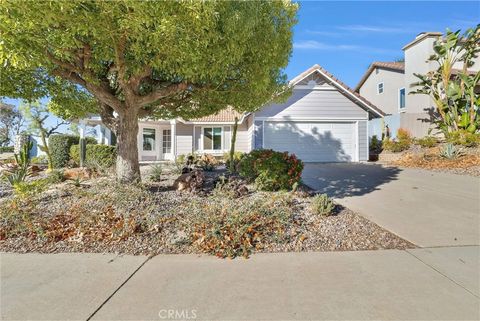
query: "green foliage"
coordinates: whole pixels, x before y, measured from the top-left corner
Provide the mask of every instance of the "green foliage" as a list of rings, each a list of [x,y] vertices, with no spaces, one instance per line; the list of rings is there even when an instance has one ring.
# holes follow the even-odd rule
[[[49,183],[49,179],[37,179],[29,182],[25,181],[22,181],[18,182],[13,185],[14,191],[17,196],[24,198],[32,196],[37,194],[40,193],[45,190]]]
[[[239,151],[235,151],[233,157],[234,167],[236,168],[241,159],[244,154],[244,153]],[[227,152],[223,154],[223,159],[225,163],[227,168],[230,168],[230,154],[231,153]]]
[[[59,169],[55,170],[54,170],[49,173],[47,178],[49,182],[49,183],[54,184],[60,183],[64,181],[65,181],[64,173],[63,170],[57,170]]]
[[[371,138],[369,146],[370,151],[379,153],[382,149],[382,143],[375,134]]]
[[[390,151],[395,153],[404,151],[409,149],[411,144],[412,144],[413,140],[410,134],[407,130],[400,128],[399,128],[397,132],[397,138],[393,140],[386,136],[382,143],[382,146],[384,150]]]
[[[13,153],[14,151],[14,147],[12,146],[0,146],[0,153]]]
[[[86,151],[85,160],[86,164],[97,165],[104,169],[112,167],[115,163],[116,159],[116,147],[108,145],[94,144],[87,143],[86,147]],[[79,145],[72,145],[70,148],[70,152],[69,154],[72,160],[78,165],[80,161]]]
[[[447,144],[443,146],[443,147],[440,151],[440,156],[447,159],[456,159],[459,157],[464,155],[464,153],[462,149],[457,147],[451,143],[447,143]]]
[[[473,74],[467,71],[473,64],[480,51],[480,24],[475,27],[466,31],[462,36],[459,31],[454,32],[447,30],[446,34],[435,42],[433,49],[435,53],[429,58],[429,62],[434,62],[438,65],[438,69],[424,75],[415,74],[419,81],[411,85],[418,88],[414,94],[425,94],[430,96],[436,105],[435,123],[445,136],[452,132],[463,130],[473,133],[480,131],[480,94],[474,90],[480,80],[480,70]],[[454,75],[453,70],[458,65],[462,65],[462,70],[458,75]]]
[[[0,101],[0,153],[2,153],[2,147],[7,146],[14,143],[14,139],[15,135],[19,134],[22,128],[24,121],[23,117],[19,110],[15,106],[11,105],[5,104]]]
[[[70,181],[69,183],[74,186],[77,187],[77,188],[82,186],[82,182],[83,182],[82,178],[79,176],[77,176],[68,180]]]
[[[240,110],[248,110],[262,105],[271,99],[273,93],[281,91],[287,83],[283,68],[287,65],[292,48],[292,28],[296,21],[297,4],[286,1],[244,2],[229,1],[183,2],[157,1],[138,1],[92,2],[88,4],[73,2],[41,1],[28,3],[13,1],[4,1],[0,7],[1,31],[3,41],[1,63],[3,67],[0,95],[33,100],[46,96],[52,97],[53,111],[65,118],[82,117],[92,109],[91,98],[95,97],[108,104],[111,97],[97,94],[102,90],[98,84],[107,79],[118,99],[124,96],[125,83],[118,77],[112,77],[119,71],[126,80],[143,75],[147,80],[136,89],[144,97],[158,89],[157,83],[165,84],[183,81],[191,85],[187,93],[193,99],[184,99],[183,95],[169,95],[168,99],[154,99],[143,107],[159,115],[171,117],[180,116],[189,118],[210,114],[231,104]],[[162,108],[172,102],[179,108]],[[122,69],[110,68],[113,64],[122,64]],[[93,104],[93,110],[98,112],[98,105]]]
[[[159,182],[161,179],[163,171],[161,164],[155,164],[151,166],[150,171],[149,177],[151,181]]]
[[[292,189],[295,183],[300,182],[303,168],[303,162],[297,158],[294,154],[283,153],[270,150],[254,150],[249,153],[244,155],[239,164],[239,174],[242,176],[255,182],[256,186],[261,190],[269,190]]]
[[[327,194],[318,194],[313,197],[311,203],[311,209],[314,213],[319,215],[328,216],[332,214],[334,209],[335,209],[335,205],[333,201],[329,198]]]
[[[427,148],[435,147],[438,143],[438,139],[436,137],[432,136],[425,136],[425,137],[418,139],[415,142],[422,147]]]
[[[397,135],[396,136],[399,141],[411,141],[412,139],[412,137],[408,130],[401,128],[400,127],[397,131]]]
[[[12,171],[4,173],[3,175],[7,180],[13,187],[18,184],[24,182],[30,174],[29,165],[30,167],[30,161],[29,152],[33,145],[32,141],[28,141],[23,144],[19,154],[14,154],[16,166]]]
[[[36,156],[31,159],[31,163],[34,164],[47,164],[48,162],[47,156],[45,155],[39,155],[41,156]]]
[[[447,141],[455,145],[461,145],[465,147],[475,147],[480,144],[480,133],[471,133],[467,131],[463,130],[459,130],[452,132],[448,133],[446,137]]]
[[[53,168],[61,168],[66,166],[70,158],[70,154],[69,156],[71,146],[79,143],[79,137],[70,135],[60,134],[50,135],[48,143],[51,155]]]

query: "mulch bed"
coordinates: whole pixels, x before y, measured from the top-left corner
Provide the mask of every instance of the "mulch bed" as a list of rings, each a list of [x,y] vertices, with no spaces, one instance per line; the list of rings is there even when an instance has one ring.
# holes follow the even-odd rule
[[[15,202],[12,195],[4,191],[4,196],[0,201],[0,211],[1,217],[0,228],[4,231],[0,236],[0,251],[25,253],[30,252],[52,253],[69,252],[90,252],[153,255],[163,253],[203,253],[202,249],[195,245],[192,239],[192,226],[198,223],[199,217],[194,211],[202,212],[202,208],[216,201],[211,188],[200,193],[178,192],[171,188],[173,181],[178,175],[168,171],[160,182],[146,182],[140,186],[129,186],[116,184],[113,178],[105,177],[93,179],[83,182],[81,187],[76,187],[67,182],[52,186],[46,191],[27,200]],[[296,193],[288,193],[288,198],[291,205],[281,208],[290,212],[291,219],[278,239],[274,237],[258,240],[254,252],[325,251],[337,251],[415,248],[414,245],[348,209],[337,206],[335,214],[327,217],[314,214],[310,209],[311,198],[306,190]],[[286,197],[279,192],[255,192],[250,185],[250,194],[238,199],[229,200],[231,208],[257,200],[268,202],[272,199]],[[210,186],[225,172],[221,170],[214,172],[207,172],[206,176]],[[18,213],[28,213],[29,220],[25,222]],[[12,230],[17,219],[21,232]],[[147,178],[148,171],[142,170]]]

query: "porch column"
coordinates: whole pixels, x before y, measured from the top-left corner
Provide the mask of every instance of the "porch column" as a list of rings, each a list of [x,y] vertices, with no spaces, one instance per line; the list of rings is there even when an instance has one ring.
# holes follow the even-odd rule
[[[176,120],[172,120],[170,121],[171,127],[171,151],[173,158],[172,160],[175,160],[177,155],[176,154]]]

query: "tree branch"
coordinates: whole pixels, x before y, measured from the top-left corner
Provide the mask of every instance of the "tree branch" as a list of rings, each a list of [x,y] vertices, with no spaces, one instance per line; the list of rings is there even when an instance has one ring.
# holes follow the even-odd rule
[[[158,89],[144,96],[140,96],[137,101],[139,107],[141,108],[154,103],[161,99],[171,95],[174,94],[184,91],[188,88],[188,84],[184,82],[176,84],[174,84],[169,85],[169,86],[164,88]]]
[[[115,134],[117,134],[118,121],[115,117],[113,108],[105,104],[101,103],[100,104],[100,116],[103,124],[107,127]]]

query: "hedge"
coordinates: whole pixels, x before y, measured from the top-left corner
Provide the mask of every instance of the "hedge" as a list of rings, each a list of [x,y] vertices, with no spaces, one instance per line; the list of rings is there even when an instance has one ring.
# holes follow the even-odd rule
[[[52,164],[54,168],[61,168],[66,166],[70,158],[69,153],[71,146],[79,143],[79,137],[77,136],[61,134],[57,134],[55,135],[51,135],[48,142],[51,155],[52,159]]]
[[[12,146],[0,146],[0,153],[13,153],[14,151],[14,147]]]
[[[116,160],[116,147],[108,145],[102,145],[86,144],[86,155],[85,162],[87,163],[91,162],[97,164],[102,167],[107,168],[111,167],[115,164]],[[79,145],[74,145],[70,147],[70,157],[76,164],[80,163]]]
[[[54,168],[61,168],[66,166],[70,158],[70,146],[79,144],[80,136],[61,134],[50,135],[48,143],[50,151],[52,158],[52,164]],[[86,137],[87,144],[96,144],[96,140],[90,137]]]

